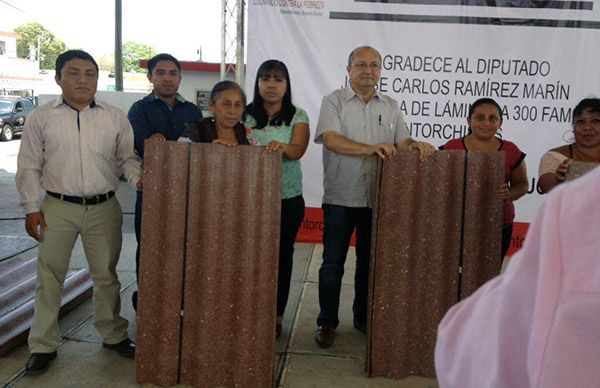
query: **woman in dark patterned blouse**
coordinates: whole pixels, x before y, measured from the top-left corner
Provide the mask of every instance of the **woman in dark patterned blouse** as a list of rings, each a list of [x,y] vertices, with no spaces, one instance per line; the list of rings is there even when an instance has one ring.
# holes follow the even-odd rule
[[[212,116],[192,123],[183,131],[181,138],[187,138],[193,142],[212,143],[216,143],[229,146],[253,144],[251,129],[244,126],[241,122],[242,115],[244,111],[246,100],[245,94],[239,85],[232,81],[221,81],[214,86],[212,90],[209,102],[209,106]]]

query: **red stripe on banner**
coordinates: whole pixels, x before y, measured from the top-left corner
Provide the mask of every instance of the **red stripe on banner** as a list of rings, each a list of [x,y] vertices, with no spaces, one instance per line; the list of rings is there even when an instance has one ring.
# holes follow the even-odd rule
[[[311,243],[322,243],[322,237],[324,225],[323,220],[323,213],[321,208],[316,208],[306,207],[305,211],[305,215],[296,238],[296,242]]]
[[[511,256],[519,250],[521,249],[524,243],[527,232],[530,224],[521,222],[514,222],[511,243],[507,252],[507,256]]]
[[[306,207],[305,211],[305,215],[296,238],[296,242],[322,244],[322,239],[324,226],[323,217],[323,212],[321,208]],[[350,244],[353,246],[355,245],[355,233],[353,233]]]
[[[305,210],[305,215],[296,239],[296,242],[321,244],[324,226],[323,219],[323,213],[321,208],[317,208],[307,207]],[[523,247],[526,234],[529,227],[529,223],[519,222],[515,222],[514,224],[511,244],[507,253],[507,256],[511,256]],[[350,244],[354,247],[355,241],[355,236],[354,233]]]

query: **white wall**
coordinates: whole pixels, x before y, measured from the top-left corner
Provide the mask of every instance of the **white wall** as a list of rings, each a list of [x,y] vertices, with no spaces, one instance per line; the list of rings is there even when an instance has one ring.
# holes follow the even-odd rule
[[[11,33],[6,34],[1,32],[0,33],[0,41],[6,42],[5,43],[5,49],[4,56],[5,56],[12,58],[16,58],[17,56],[16,43],[16,37]]]
[[[199,91],[210,92],[215,84],[220,81],[220,73],[187,71],[183,70],[182,73],[182,81],[179,89],[179,93],[188,100],[194,103],[197,103],[197,92]],[[203,107],[203,114],[208,116],[208,111]],[[226,78],[233,80],[233,75]]]
[[[205,91],[209,93],[214,85],[220,81],[220,73],[182,71],[182,81],[180,85],[179,92],[185,99],[195,104],[197,100],[196,96],[198,91]],[[120,92],[101,90],[106,87],[99,79],[98,88],[96,95],[98,99],[105,101],[122,109],[126,112],[133,103],[147,95],[147,92]],[[60,90],[52,79],[52,87],[57,91],[45,91],[39,95],[39,105],[50,101],[59,95]],[[149,92],[151,89],[151,84],[147,82]],[[138,89],[143,89],[144,84],[141,84]],[[208,111],[203,110],[203,114],[208,115]]]

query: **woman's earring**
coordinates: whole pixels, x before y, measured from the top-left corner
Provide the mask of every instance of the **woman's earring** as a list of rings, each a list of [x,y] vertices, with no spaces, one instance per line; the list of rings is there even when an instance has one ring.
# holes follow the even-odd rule
[[[574,138],[574,131],[572,130],[568,130],[563,133],[563,139],[566,144],[574,143],[575,139]],[[569,135],[570,133],[570,137]]]

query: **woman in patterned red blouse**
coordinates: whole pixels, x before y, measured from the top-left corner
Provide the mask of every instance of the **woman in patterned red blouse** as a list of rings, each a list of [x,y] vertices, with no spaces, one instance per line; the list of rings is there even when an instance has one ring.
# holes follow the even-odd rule
[[[504,200],[504,216],[502,234],[502,250],[501,261],[505,256],[510,244],[515,214],[513,202],[523,196],[528,191],[528,181],[525,162],[523,162],[525,155],[514,143],[501,139],[497,134],[502,124],[502,117],[501,108],[497,102],[490,98],[481,98],[474,102],[469,109],[467,120],[469,127],[469,132],[465,137],[451,140],[440,148],[444,150],[491,151],[505,152],[505,166],[504,177],[505,183],[498,188],[497,194],[500,199]]]

